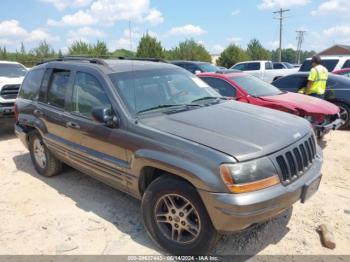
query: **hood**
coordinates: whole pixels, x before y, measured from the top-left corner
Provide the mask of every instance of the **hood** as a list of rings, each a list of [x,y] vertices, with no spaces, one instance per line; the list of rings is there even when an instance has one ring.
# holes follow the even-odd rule
[[[226,154],[234,157],[239,161],[243,161],[267,155],[277,151],[295,142],[311,132],[311,125],[305,120],[296,116],[275,110],[269,109],[234,101],[228,101],[220,104],[210,106],[173,114],[163,114],[153,117],[142,118],[140,121],[144,124],[155,129],[190,140],[222,152]]]
[[[291,107],[305,111],[306,114],[333,115],[339,113],[339,108],[333,104],[324,100],[302,94],[287,92],[281,95],[269,96],[259,97],[260,99],[281,105],[291,106]]]
[[[9,84],[22,84],[24,77],[18,77],[14,78],[6,77],[1,76],[0,79],[0,86],[1,86]]]

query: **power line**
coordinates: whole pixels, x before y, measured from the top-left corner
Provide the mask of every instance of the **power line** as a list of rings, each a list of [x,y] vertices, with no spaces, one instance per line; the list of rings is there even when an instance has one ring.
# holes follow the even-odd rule
[[[297,35],[298,44],[297,46],[297,50],[296,63],[299,64],[300,64],[301,61],[300,60],[301,58],[302,44],[304,41],[304,34],[307,32],[304,30],[298,30],[296,31]]]
[[[273,12],[273,14],[279,14],[279,16],[280,17],[274,18],[280,20],[280,30],[279,47],[279,62],[281,62],[282,58],[282,33],[283,23],[283,19],[284,19],[287,17],[283,17],[283,13],[288,12],[291,10],[289,9],[282,9],[282,8],[278,11]]]

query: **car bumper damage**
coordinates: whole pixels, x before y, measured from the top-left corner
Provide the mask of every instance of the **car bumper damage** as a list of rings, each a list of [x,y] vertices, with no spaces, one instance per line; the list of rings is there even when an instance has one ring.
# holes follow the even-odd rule
[[[339,118],[330,123],[326,124],[315,125],[314,128],[318,136],[321,135],[327,134],[328,133],[332,130],[336,130],[340,128],[344,123],[345,122],[341,119]]]

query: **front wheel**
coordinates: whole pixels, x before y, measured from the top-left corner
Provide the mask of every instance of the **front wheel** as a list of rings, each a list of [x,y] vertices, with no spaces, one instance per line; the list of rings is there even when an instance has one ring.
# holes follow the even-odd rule
[[[163,248],[173,254],[182,255],[193,255],[208,254],[216,242],[217,237],[217,233],[213,226],[209,216],[200,198],[195,189],[188,183],[181,180],[165,176],[157,179],[147,188],[142,200],[142,213],[146,229],[151,238]]]
[[[335,103],[340,109],[340,116],[344,123],[340,128],[341,129],[345,129],[349,127],[350,125],[350,106],[344,103],[339,102],[335,102]]]

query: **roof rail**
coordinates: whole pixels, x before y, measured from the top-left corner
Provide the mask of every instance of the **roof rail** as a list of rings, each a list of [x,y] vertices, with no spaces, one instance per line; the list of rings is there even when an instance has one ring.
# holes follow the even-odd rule
[[[36,64],[38,65],[50,62],[56,62],[73,61],[79,61],[102,65],[107,66],[109,65],[103,60],[98,58],[94,58],[83,56],[64,56],[56,59],[45,60],[38,63]]]
[[[117,57],[117,59],[124,60],[128,60],[145,61],[156,62],[169,63],[165,60],[160,58],[147,58],[131,57]],[[112,58],[113,60],[113,57]]]

